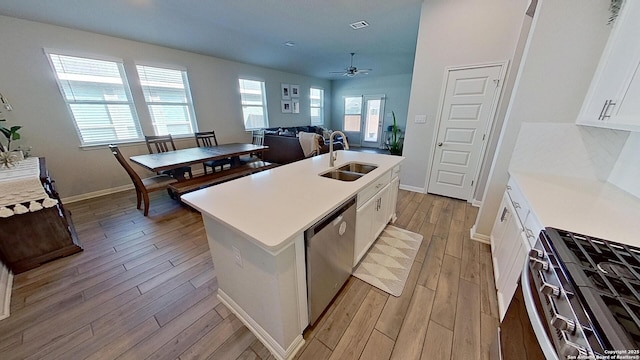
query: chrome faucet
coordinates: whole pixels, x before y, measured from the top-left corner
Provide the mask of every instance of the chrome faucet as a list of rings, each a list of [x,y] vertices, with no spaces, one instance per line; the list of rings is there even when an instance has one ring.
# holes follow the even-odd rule
[[[333,147],[333,141],[334,135],[338,134],[342,136],[343,140],[344,148],[346,150],[350,149],[348,144],[347,139],[344,133],[340,131],[333,131],[330,136],[329,141],[329,154],[330,160],[329,165],[330,167],[334,167],[334,163],[337,157],[337,154],[334,154]]]

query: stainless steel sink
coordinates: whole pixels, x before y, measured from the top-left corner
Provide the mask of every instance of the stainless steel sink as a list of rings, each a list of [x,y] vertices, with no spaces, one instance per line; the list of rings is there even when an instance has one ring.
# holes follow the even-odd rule
[[[327,172],[320,174],[320,176],[328,178],[330,178],[343,181],[354,181],[358,179],[364,175],[354,172],[336,170],[332,170]]]
[[[355,162],[351,162],[344,165],[338,168],[337,170],[342,171],[354,172],[357,173],[362,174],[366,174],[376,169],[378,167],[375,165]]]

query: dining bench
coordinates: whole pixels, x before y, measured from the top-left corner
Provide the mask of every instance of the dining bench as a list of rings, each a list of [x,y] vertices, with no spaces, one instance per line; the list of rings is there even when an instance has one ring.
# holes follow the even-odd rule
[[[271,163],[263,161],[255,161],[246,164],[213,173],[174,183],[168,186],[171,191],[179,198],[183,194],[218,184],[269,169],[279,166],[279,164]]]

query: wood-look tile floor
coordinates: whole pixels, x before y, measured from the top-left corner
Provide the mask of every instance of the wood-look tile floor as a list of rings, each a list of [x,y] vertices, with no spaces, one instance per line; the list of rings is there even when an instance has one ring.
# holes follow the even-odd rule
[[[11,304],[11,316],[0,322],[0,359],[273,359],[266,348],[216,299],[217,281],[200,215],[178,204],[161,191],[152,195],[150,217],[144,217],[135,207],[135,195],[130,191],[66,205],[72,214],[84,251],[15,276]],[[497,307],[489,247],[470,240],[468,231],[475,219],[476,209],[461,201],[430,195],[399,191],[397,226],[423,234],[424,240],[413,265],[403,294],[396,298],[352,277],[314,327],[304,332],[306,343],[296,357],[303,359],[486,359],[498,322]]]

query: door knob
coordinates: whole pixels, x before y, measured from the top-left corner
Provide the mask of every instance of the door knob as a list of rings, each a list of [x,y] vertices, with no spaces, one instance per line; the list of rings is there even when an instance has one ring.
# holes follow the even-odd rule
[[[440,147],[444,145],[442,144],[444,143],[440,142],[436,145]]]

